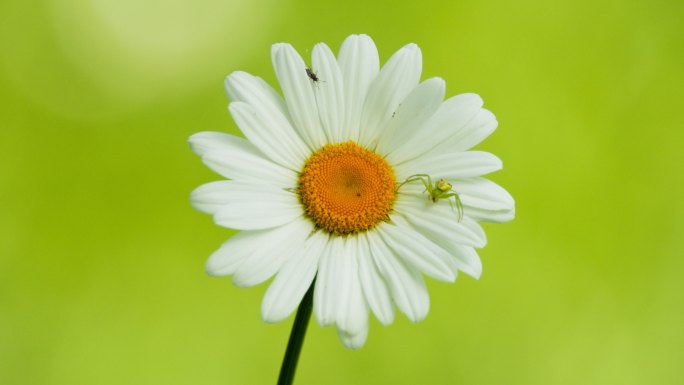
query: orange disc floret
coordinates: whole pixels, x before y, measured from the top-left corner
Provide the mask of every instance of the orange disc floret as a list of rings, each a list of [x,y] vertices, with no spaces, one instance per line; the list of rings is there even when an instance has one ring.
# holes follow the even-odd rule
[[[384,158],[360,146],[352,141],[324,146],[313,154],[306,162],[299,178],[298,191],[307,214],[318,227],[329,233],[337,235],[346,235],[369,230],[382,221],[388,219],[395,199],[396,182],[393,170]]]

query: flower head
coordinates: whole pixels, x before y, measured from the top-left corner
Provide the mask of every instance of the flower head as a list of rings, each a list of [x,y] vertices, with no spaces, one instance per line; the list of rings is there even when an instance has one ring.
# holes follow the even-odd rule
[[[352,349],[362,346],[367,338],[369,310],[384,324],[393,323],[395,306],[413,322],[421,321],[428,312],[429,300],[423,276],[453,283],[459,270],[478,279],[482,266],[475,249],[485,246],[486,237],[478,221],[501,222],[514,218],[514,199],[502,188],[481,176],[502,168],[501,160],[487,152],[467,151],[494,131],[498,123],[476,94],[462,94],[444,100],[445,82],[437,77],[420,82],[422,62],[420,49],[413,43],[401,48],[380,68],[376,47],[368,35],[352,35],[344,41],[337,58],[323,42],[314,48],[310,67],[289,44],[275,44],[270,52],[283,97],[261,79],[243,72],[234,72],[225,79],[230,112],[246,139],[222,133],[202,132],[189,138],[192,148],[212,170],[229,179],[206,184],[193,191],[191,200],[195,208],[212,215],[218,225],[241,230],[208,258],[207,271],[216,276],[232,275],[237,286],[253,286],[274,277],[264,297],[261,309],[263,319],[273,323],[287,318],[296,308],[315,277],[314,313],[320,325],[335,325],[343,343]]]

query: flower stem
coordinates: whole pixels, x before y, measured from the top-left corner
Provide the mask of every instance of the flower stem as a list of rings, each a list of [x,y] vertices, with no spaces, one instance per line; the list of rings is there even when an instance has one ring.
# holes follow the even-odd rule
[[[315,277],[299,305],[286,350],[281,369],[277,385],[291,385],[293,381],[301,349],[305,336],[312,310],[313,300],[313,295],[315,283]]]

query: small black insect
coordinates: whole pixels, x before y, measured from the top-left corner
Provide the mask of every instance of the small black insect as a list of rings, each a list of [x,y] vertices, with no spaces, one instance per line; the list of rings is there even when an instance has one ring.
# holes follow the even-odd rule
[[[311,70],[312,69],[307,67],[306,70],[306,72],[309,78],[314,82],[318,82],[319,80],[319,79],[316,73]]]

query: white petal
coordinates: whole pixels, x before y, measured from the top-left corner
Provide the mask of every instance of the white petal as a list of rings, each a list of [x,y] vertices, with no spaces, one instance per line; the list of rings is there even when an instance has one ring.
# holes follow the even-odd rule
[[[393,216],[392,219],[398,226],[407,229],[407,231],[417,231],[424,237],[430,240],[438,247],[448,253],[446,257],[442,254],[441,256],[448,259],[446,263],[453,268],[456,275],[458,269],[475,278],[479,278],[482,271],[482,265],[478,255],[472,247],[462,245],[451,234],[443,232],[427,231],[417,226],[411,224],[401,216]],[[481,228],[475,231],[482,232]]]
[[[293,132],[289,132],[289,128],[279,122],[271,120],[270,116],[259,113],[254,107],[244,102],[238,102],[230,103],[229,109],[234,120],[246,137],[268,157],[275,162],[296,172],[299,171],[310,154],[308,150],[299,143],[300,139]]]
[[[452,282],[456,280],[455,269],[452,259],[448,253],[412,229],[388,224],[376,227],[388,247],[409,266],[429,276],[442,281]]]
[[[283,43],[273,44],[271,52],[273,65],[295,128],[304,141],[309,146],[310,150],[314,151],[326,144],[326,139],[320,124],[320,120],[311,81],[306,71],[307,66],[301,57],[290,44]]]
[[[464,181],[458,181],[456,186],[461,192],[461,198],[465,215],[477,221],[500,223],[507,222],[515,218],[515,204],[510,194],[496,183],[483,179],[484,182],[478,184],[489,185],[486,190],[478,194],[477,192],[482,186],[475,187],[471,185],[466,186]]]
[[[215,132],[201,132],[191,136],[189,141],[192,148],[210,168],[226,178],[264,183],[280,187],[293,187],[296,183],[297,177],[296,173],[269,160],[251,143],[246,139],[227,134]]]
[[[387,285],[384,280],[380,275],[377,267],[372,259],[367,239],[364,237],[355,237],[357,241],[357,251],[359,266],[359,276],[366,301],[378,320],[384,325],[388,325],[392,323],[394,319],[394,311]]]
[[[423,82],[419,85],[401,102],[383,130],[380,136],[376,150],[379,153],[384,155],[389,153],[394,149],[404,143],[415,134],[416,129],[422,126],[428,118],[434,114],[442,102],[445,92],[445,83],[443,79],[439,78],[432,78]]]
[[[191,193],[191,202],[195,208],[209,214],[215,214],[222,210],[228,205],[235,203],[243,203],[251,201],[256,201],[260,204],[269,204],[273,202],[287,204],[297,199],[296,195],[288,191],[259,183],[240,181],[231,181],[223,180],[207,183],[200,186]]]
[[[237,287],[250,287],[261,283],[272,277],[281,267],[288,260],[293,256],[298,256],[302,249],[307,238],[314,229],[312,223],[307,219],[301,217],[293,222],[273,229],[259,231],[263,234],[258,239],[256,247],[234,273],[233,282]]]
[[[344,84],[345,110],[345,118],[341,130],[342,141],[351,140],[358,141],[361,124],[361,116],[370,85],[376,77],[379,71],[379,58],[376,46],[371,38],[366,35],[350,35],[343,43],[338,54],[338,64],[343,77]]]
[[[314,294],[314,313],[318,321],[321,326],[328,326],[335,323],[337,314],[337,308],[340,302],[339,297],[343,292],[347,276],[347,272],[342,269],[346,268],[343,241],[342,237],[331,237],[319,261],[318,272]]]
[[[364,344],[367,338],[368,334],[368,324],[367,321],[358,333],[351,333],[341,328],[337,328],[339,338],[345,346],[350,349],[357,349],[361,348]],[[368,316],[366,312],[366,321]]]
[[[233,274],[244,260],[249,256],[262,240],[264,231],[243,231],[234,235],[229,239],[216,251],[210,256],[206,263],[205,268],[208,274],[214,276],[224,276]]]
[[[195,209],[208,214],[214,214],[217,212],[228,203],[230,202],[228,196],[223,193],[223,190],[231,188],[225,185],[227,181],[217,181],[204,184],[195,189],[190,196],[190,200],[192,205]]]
[[[369,89],[362,115],[359,143],[368,148],[374,148],[382,130],[400,103],[419,82],[422,69],[422,58],[420,49],[414,44],[408,44],[395,53],[383,67]]]
[[[345,126],[345,102],[344,85],[342,75],[335,58],[329,47],[323,43],[319,43],[314,48],[312,58],[312,70],[317,74],[319,81],[313,85],[315,95],[318,107],[321,123],[329,143],[338,143],[344,141],[349,140],[349,131]]]
[[[345,249],[346,251],[343,262],[344,267],[340,269],[339,274],[344,274],[343,283],[345,284],[340,286],[339,303],[337,307],[336,323],[339,335],[343,342],[348,348],[355,349],[360,348],[365,341],[368,331],[368,306],[364,297],[359,278],[358,256],[354,252],[357,248],[355,244],[357,237],[348,237],[346,241]]]
[[[476,279],[479,279],[482,273],[482,262],[475,249],[471,247],[459,245],[452,242],[440,242],[439,245],[451,253],[458,262],[458,270],[462,271],[467,274]]]
[[[400,310],[413,322],[417,322],[425,318],[429,309],[429,298],[423,278],[417,270],[409,268],[403,264],[399,258],[393,254],[378,234],[370,232],[365,234],[369,243],[372,256],[381,274],[387,283],[394,301]]]
[[[418,174],[427,174],[435,181],[443,178],[449,181],[453,182],[457,179],[484,175],[501,169],[503,164],[500,159],[491,153],[479,151],[468,151],[466,152],[456,152],[444,153],[433,155],[426,155],[395,167],[395,170],[398,180],[402,181],[411,176]]]
[[[485,178],[466,178],[457,180],[453,184],[454,191],[458,192],[466,210],[470,207],[491,211],[495,211],[513,214],[515,213],[515,202],[510,194],[503,188],[497,184]]]
[[[515,215],[514,200],[508,192],[495,183],[481,177],[460,177],[466,175],[449,168],[440,166],[433,169],[430,164],[439,165],[441,163],[450,164],[454,163],[446,160],[455,156],[459,153],[432,151],[419,159],[396,166],[395,170],[399,180],[404,180],[409,176],[423,171],[430,174],[436,179],[442,177],[448,179],[452,182],[454,191],[459,194],[464,210],[465,215],[477,221],[494,222],[500,223],[512,220]],[[427,197],[423,187],[419,184],[407,184],[401,187],[401,193]],[[493,156],[489,162],[492,169],[496,167],[498,161]],[[475,167],[483,171],[486,166]]]
[[[476,279],[479,279],[482,273],[482,263],[475,249],[471,247],[458,244],[450,239],[444,238],[437,234],[427,234],[426,232],[425,236],[430,238],[443,249],[447,250],[454,259],[458,270]]]
[[[515,218],[515,209],[505,210],[487,210],[464,205],[464,211],[467,216],[477,221],[483,222],[498,223],[504,223],[510,221]]]
[[[481,225],[466,215],[459,221],[463,226],[472,232],[476,236],[483,246],[486,245],[487,241],[486,233],[484,231]]]
[[[480,110],[483,103],[480,97],[475,94],[462,94],[453,97],[443,102],[435,113],[423,126],[416,130],[413,137],[391,153],[387,155],[387,159],[390,164],[399,164],[416,158],[431,150],[464,128],[477,114]]]
[[[270,186],[264,186],[256,183],[232,181],[218,181],[202,185],[191,193],[191,204],[198,210],[214,215],[214,219],[217,224],[234,229],[249,230],[271,228],[289,223],[301,215],[303,211],[296,195],[290,192]]]
[[[457,151],[464,151],[469,149],[478,144],[490,135],[497,127],[498,123],[494,115],[489,111],[485,109],[480,109],[474,118],[455,134],[434,148],[431,152],[437,153]]]
[[[201,157],[210,152],[222,152],[234,147],[254,155],[258,155],[259,151],[246,140],[236,136],[224,133],[214,132],[200,132],[190,136],[189,143],[192,150]]]
[[[334,272],[335,276],[335,280],[329,280],[329,288],[337,292],[335,298],[335,303],[332,304],[334,309],[334,317],[335,323],[342,325],[345,323],[355,284],[358,280],[358,269],[357,262],[354,256],[350,254],[346,245],[347,241],[345,238],[336,237],[340,239],[338,249],[335,253],[336,262],[334,265],[337,267]]]
[[[230,101],[240,101],[251,105],[256,109],[263,108],[263,112],[273,114],[272,118],[276,120],[286,120],[281,124],[290,123],[289,116],[285,103],[281,96],[267,83],[261,78],[242,71],[235,71],[225,78],[224,85]]]
[[[483,247],[487,241],[480,237],[479,233],[475,232],[465,224],[464,218],[459,221],[459,215],[455,204],[451,205],[449,201],[443,200],[432,202],[426,194],[407,194],[402,192],[396,202],[394,208],[396,212],[402,214],[409,223],[419,229],[423,233],[433,232],[442,236],[449,238],[462,245],[476,247]]]
[[[248,135],[238,121],[236,122],[246,136],[267,156],[277,161],[272,155],[271,146],[264,147],[260,143],[266,141],[270,135],[277,146],[284,147],[278,152],[289,154],[289,158],[298,159],[306,159],[311,152],[294,129],[283,99],[276,91],[260,78],[239,71],[231,74],[226,78],[225,84],[228,93],[233,102],[243,102],[249,105],[251,109],[259,118],[260,125],[251,129]],[[257,142],[253,141],[253,137],[263,138]],[[250,132],[259,129],[259,132]]]
[[[264,295],[261,308],[262,319],[267,322],[278,322],[286,318],[297,308],[310,285],[316,275],[319,258],[328,241],[329,236],[321,232],[315,232],[305,242],[300,254],[292,257],[280,270]]]
[[[244,230],[261,229],[271,228],[283,225],[292,221],[302,214],[302,209],[296,206],[296,199],[286,203],[271,201],[267,203],[253,201],[245,203],[243,202],[237,202],[227,205],[214,216],[215,223],[228,228]]]

